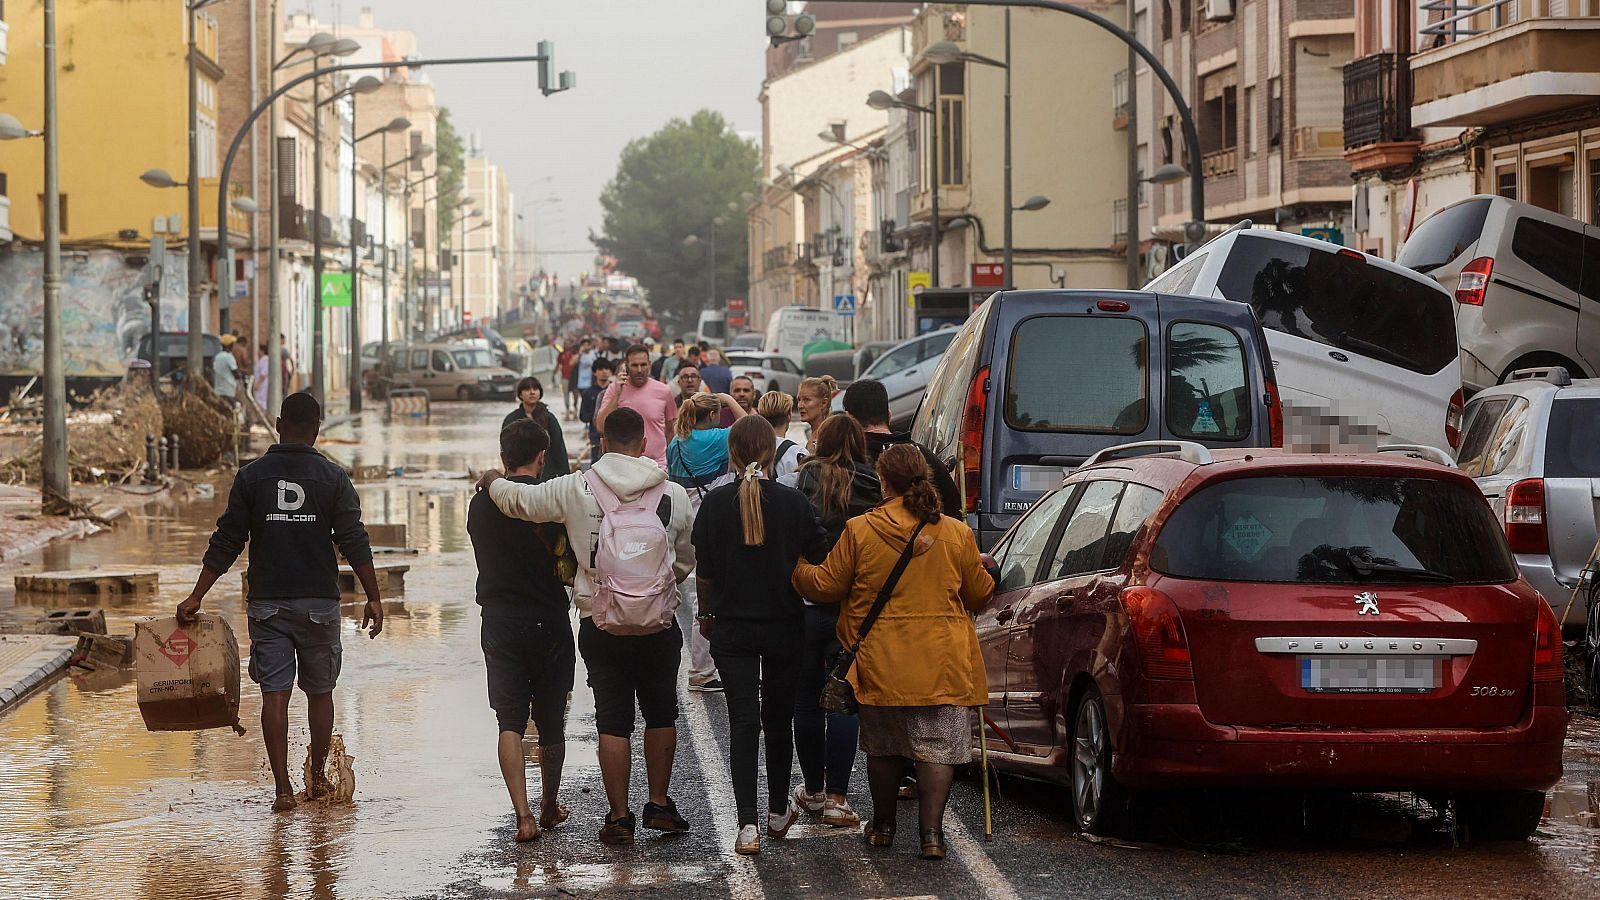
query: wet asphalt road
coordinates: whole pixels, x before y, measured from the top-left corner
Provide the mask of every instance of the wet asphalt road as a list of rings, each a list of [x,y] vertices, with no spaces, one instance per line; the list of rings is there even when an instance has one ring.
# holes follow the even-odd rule
[[[368,522],[406,522],[415,548],[405,599],[391,602],[385,635],[368,642],[348,620],[335,726],[356,759],[356,804],[271,815],[271,786],[256,726],[260,698],[247,683],[241,715],[251,733],[151,734],[140,723],[128,674],[63,680],[0,720],[0,898],[417,897],[610,896],[670,890],[672,897],[888,897],[1243,896],[1592,897],[1600,886],[1600,721],[1575,718],[1566,761],[1567,776],[1535,841],[1455,848],[1446,822],[1409,796],[1304,798],[1233,792],[1171,798],[1137,842],[1089,842],[1073,834],[1064,790],[1009,777],[1000,781],[994,843],[983,843],[980,781],[958,781],[946,823],[953,854],[942,864],[915,859],[915,808],[903,802],[899,846],[869,851],[854,834],[806,823],[753,859],[733,855],[733,803],[726,770],[726,710],[721,696],[684,693],[673,795],[695,830],[677,837],[642,831],[634,848],[603,848],[594,838],[605,808],[595,757],[592,704],[580,670],[569,719],[565,794],[574,818],[529,846],[512,842],[513,821],[494,759],[495,724],[485,699],[470,549],[464,533],[468,470],[494,462],[494,432],[505,410],[489,404],[438,404],[431,420],[388,423],[370,412],[359,429],[334,428],[324,451],[350,465],[409,466],[406,475],[360,486]],[[109,535],[54,546],[0,569],[0,608],[11,605],[11,573],[134,563],[162,573],[158,601],[109,610],[113,631],[128,630],[131,617],[166,612],[186,593],[227,486],[220,484],[217,499],[147,511]],[[245,644],[237,573],[213,590],[207,608],[230,618]],[[304,757],[303,704],[292,711],[292,760]],[[869,807],[859,758],[856,798],[864,816]],[[635,760],[635,798],[642,804],[644,771]],[[567,439],[575,454],[582,441],[574,428]]]

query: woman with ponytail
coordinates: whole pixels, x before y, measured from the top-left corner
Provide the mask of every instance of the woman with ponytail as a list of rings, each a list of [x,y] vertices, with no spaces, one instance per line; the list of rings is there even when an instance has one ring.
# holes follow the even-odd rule
[[[668,474],[670,479],[686,489],[695,510],[713,488],[727,483],[729,428],[720,427],[720,415],[725,408],[738,420],[748,415],[729,394],[695,393],[683,399],[674,426],[674,433],[666,452]]]
[[[738,420],[729,431],[729,453],[735,482],[711,491],[703,501],[694,525],[701,631],[708,639],[726,694],[730,736],[730,769],[738,815],[737,853],[752,854],[761,850],[757,802],[757,757],[762,731],[766,738],[767,836],[783,838],[800,814],[790,801],[790,779],[794,749],[792,725],[803,640],[804,607],[788,576],[803,556],[818,561],[826,554],[825,536],[805,495],[769,479],[775,451],[772,426],[757,416]]]
[[[886,502],[862,516],[850,520],[822,566],[799,562],[792,581],[803,596],[815,602],[842,603],[837,636],[847,646],[861,643],[848,677],[859,705],[860,747],[868,758],[868,780],[873,802],[872,819],[863,831],[869,846],[889,846],[894,840],[897,794],[905,757],[916,761],[922,857],[941,860],[947,854],[942,821],[955,766],[971,762],[970,708],[986,703],[987,677],[970,613],[986,607],[994,592],[994,581],[983,568],[975,537],[963,522],[941,515],[941,501],[925,458],[913,444],[887,446],[875,465]],[[863,639],[860,626],[903,555],[908,559],[880,614]]]

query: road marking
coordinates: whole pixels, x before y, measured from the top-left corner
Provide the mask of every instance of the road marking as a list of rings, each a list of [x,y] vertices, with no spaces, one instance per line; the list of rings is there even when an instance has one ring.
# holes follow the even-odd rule
[[[1020,895],[995,865],[978,842],[973,839],[957,815],[951,812],[946,815],[944,826],[947,843],[957,859],[984,891],[984,896],[990,900],[1020,900]]]
[[[765,900],[759,874],[751,858],[736,854],[734,847],[738,829],[736,803],[731,791],[731,782],[725,777],[728,767],[717,744],[710,720],[699,697],[680,691],[680,705],[688,722],[691,741],[707,793],[717,839],[730,872],[728,884],[731,896],[737,900]]]

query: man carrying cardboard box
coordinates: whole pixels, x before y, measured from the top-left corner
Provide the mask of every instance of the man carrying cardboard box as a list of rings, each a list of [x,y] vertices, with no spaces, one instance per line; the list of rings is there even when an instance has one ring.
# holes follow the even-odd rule
[[[284,398],[276,425],[281,439],[262,458],[241,468],[234,479],[226,512],[219,518],[194,589],[176,610],[180,624],[192,623],[207,592],[250,542],[248,617],[251,643],[249,674],[264,692],[261,725],[276,786],[275,812],[291,811],[297,804],[288,771],[288,708],[296,677],[308,700],[312,778],[305,791],[312,800],[332,791],[324,773],[333,724],[332,694],[341,664],[339,589],[335,543],[359,580],[367,597],[362,623],[373,639],[382,631],[383,613],[369,539],[361,520],[359,497],[344,470],[313,449],[320,429],[322,407],[312,395],[302,392]]]

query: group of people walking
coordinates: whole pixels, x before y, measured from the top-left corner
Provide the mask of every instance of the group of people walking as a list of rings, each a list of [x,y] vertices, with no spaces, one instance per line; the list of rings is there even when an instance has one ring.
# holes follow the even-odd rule
[[[972,758],[971,708],[985,703],[986,681],[970,613],[987,604],[995,586],[963,521],[954,482],[926,449],[889,430],[888,396],[877,381],[856,382],[843,394],[844,413],[831,412],[837,386],[828,378],[807,379],[796,396],[714,388],[697,358],[632,346],[617,357],[621,373],[591,400],[599,455],[588,471],[571,473],[551,441],[560,424],[525,393],[499,435],[504,472],[486,472],[468,518],[478,562],[491,703],[501,724],[501,763],[518,817],[517,839],[528,840],[567,816],[557,797],[564,724],[540,713],[563,703],[574,678],[571,636],[499,623],[500,574],[540,584],[529,591],[553,598],[559,593],[558,544],[542,528],[561,526],[577,562],[571,590],[581,617],[576,643],[595,695],[600,765],[609,807],[598,837],[604,844],[632,843],[637,827],[672,832],[690,828],[670,795],[682,650],[690,648],[689,688],[726,696],[739,854],[759,853],[764,839],[782,839],[804,815],[841,829],[864,826],[849,797],[857,747],[865,753],[872,808],[862,831],[869,846],[894,843],[897,801],[905,791],[918,797],[921,855],[940,859],[946,853],[942,821],[955,767]],[[537,816],[526,799],[518,750],[530,714],[538,727],[545,791]],[[643,719],[648,795],[637,817],[628,795],[635,710]],[[804,444],[788,436],[795,411],[810,428]],[[790,784],[796,754],[804,783]]]

